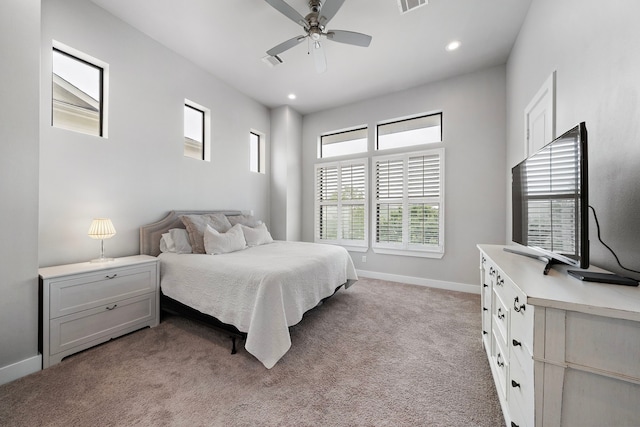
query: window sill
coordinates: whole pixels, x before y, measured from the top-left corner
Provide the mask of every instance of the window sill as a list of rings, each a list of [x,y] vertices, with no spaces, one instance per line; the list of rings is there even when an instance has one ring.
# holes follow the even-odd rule
[[[381,248],[377,247],[373,247],[372,249],[374,253],[381,254],[392,255],[405,256],[426,258],[439,259],[443,258],[444,252],[427,251],[421,250],[399,249]]]
[[[332,241],[328,241],[316,240],[313,242],[323,244],[328,244],[338,246],[340,246],[346,249],[347,251],[352,252],[366,252],[369,250],[368,246],[359,246],[346,244],[342,244],[338,242]]]

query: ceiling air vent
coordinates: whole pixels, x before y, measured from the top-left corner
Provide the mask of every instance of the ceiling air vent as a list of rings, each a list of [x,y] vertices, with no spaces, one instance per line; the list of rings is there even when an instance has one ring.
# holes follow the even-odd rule
[[[280,58],[276,55],[274,56],[268,55],[264,57],[263,56],[262,61],[270,67],[274,67],[282,63],[283,63],[282,59]]]
[[[402,14],[406,13],[419,7],[428,4],[428,0],[398,0],[399,7]]]

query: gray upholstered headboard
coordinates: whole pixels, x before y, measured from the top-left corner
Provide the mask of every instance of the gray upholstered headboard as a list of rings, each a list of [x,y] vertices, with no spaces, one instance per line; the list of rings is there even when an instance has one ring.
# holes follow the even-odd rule
[[[235,210],[200,210],[196,211],[171,211],[162,219],[154,223],[146,225],[140,227],[140,253],[157,257],[160,253],[160,241],[162,234],[167,232],[170,228],[185,228],[180,218],[181,215],[193,215],[217,213],[222,213],[226,215],[237,215],[246,214],[246,212]]]

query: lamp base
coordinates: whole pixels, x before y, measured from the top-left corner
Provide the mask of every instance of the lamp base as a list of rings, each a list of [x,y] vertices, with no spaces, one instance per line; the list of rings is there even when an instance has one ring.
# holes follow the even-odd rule
[[[115,260],[114,258],[109,258],[101,257],[103,258],[98,258],[90,260],[90,263],[98,263],[111,262]]]

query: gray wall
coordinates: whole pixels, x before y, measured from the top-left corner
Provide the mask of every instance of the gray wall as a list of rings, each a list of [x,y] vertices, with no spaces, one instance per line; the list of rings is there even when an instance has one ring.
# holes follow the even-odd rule
[[[477,243],[500,243],[504,241],[505,205],[504,183],[505,145],[505,66],[500,66],[335,109],[304,116],[303,124],[303,240],[313,241],[314,203],[313,166],[317,161],[317,142],[321,133],[365,124],[369,126],[369,142],[372,147],[376,122],[423,112],[443,111],[443,143],[434,146],[445,146],[445,255],[441,260],[376,254],[369,250],[366,263],[361,263],[361,253],[352,254],[356,267],[361,270],[466,284],[478,284],[478,260]]]
[[[42,3],[41,132],[39,266],[85,261],[98,255],[99,242],[86,237],[91,218],[98,216],[111,217],[118,235],[105,242],[107,256],[120,256],[138,253],[138,226],[160,219],[170,209],[209,209],[213,208],[253,210],[255,215],[269,223],[269,175],[249,172],[249,131],[254,129],[265,134],[268,147],[270,139],[270,113],[267,108],[227,85],[86,0],[48,0]],[[93,137],[52,127],[49,120],[51,113],[51,49],[52,38],[110,64],[108,139]],[[211,109],[212,145],[211,163],[183,157],[183,104],[185,98]]]
[[[0,74],[2,81],[0,88],[0,195],[2,202],[0,263],[0,368],[37,356],[38,318],[37,243],[38,209],[38,137],[40,35],[40,0],[3,0],[0,4]]]
[[[282,240],[296,241],[301,239],[301,154],[302,116],[289,106],[282,106],[271,111],[271,128],[272,132],[271,155],[271,171],[272,175],[271,190],[271,234],[275,239]]]
[[[640,61],[640,26],[636,23],[640,12],[640,2],[628,0],[614,0],[604,3],[580,0],[534,0],[507,65],[507,171],[524,157],[523,110],[548,76],[556,69],[556,133],[560,134],[582,121],[586,122],[589,140],[589,202],[597,211],[603,240],[616,251],[623,265],[640,271],[640,205]],[[595,223],[590,212],[591,263],[635,278],[640,277],[618,268],[613,257],[597,240]],[[510,241],[510,225],[506,236]]]
[[[3,0],[0,5],[0,74],[2,81],[0,88],[0,197],[2,201],[2,220],[0,224],[0,233],[3,243],[0,247],[0,296],[0,368],[36,356],[38,352],[38,149],[38,132],[40,37],[40,0]]]

